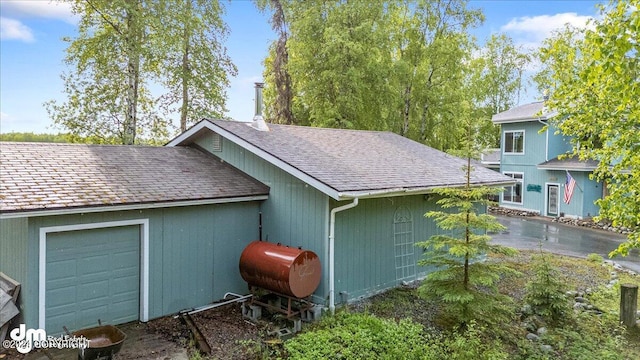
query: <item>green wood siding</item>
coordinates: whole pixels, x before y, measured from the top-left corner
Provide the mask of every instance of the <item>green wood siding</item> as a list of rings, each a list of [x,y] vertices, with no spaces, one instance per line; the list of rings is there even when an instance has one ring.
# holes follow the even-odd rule
[[[430,270],[415,266],[397,270],[397,261],[408,261],[410,255],[396,257],[396,238],[406,237],[405,230],[410,226],[414,243],[425,240],[439,231],[432,221],[423,217],[425,212],[435,209],[434,202],[425,200],[423,195],[362,200],[357,207],[337,213],[335,241],[336,303],[369,295],[396,286],[406,279],[404,275],[413,273],[412,278],[424,276]],[[329,209],[348,203],[334,201],[308,185],[231,142],[223,138],[222,149],[215,148],[212,134],[207,134],[196,140],[197,144],[253,177],[270,186],[269,199],[262,203],[264,229],[263,236],[270,241],[293,246],[301,246],[317,253],[321,260],[323,268],[322,282],[314,296],[314,301],[326,305],[328,300],[328,241]],[[410,224],[403,222],[394,225],[395,214],[400,208],[408,210],[412,219]],[[414,265],[422,257],[422,250],[415,247],[411,259]]]
[[[0,239],[2,268],[25,274],[15,278],[23,283],[23,293],[24,319],[28,327],[34,328],[38,326],[39,231],[41,227],[71,225],[141,219],[149,219],[149,319],[156,318],[188,308],[205,305],[223,297],[226,292],[246,293],[248,288],[238,272],[238,261],[243,248],[258,237],[258,222],[259,202],[237,203],[116,212],[93,213],[30,218],[26,227],[27,219],[2,220],[2,230]]]
[[[425,213],[436,208],[433,200],[427,201],[423,195],[362,200],[357,207],[338,213],[336,219],[335,259],[336,265],[336,302],[351,301],[358,298],[367,296],[398,285],[403,281],[397,270],[397,249],[395,245],[398,228],[393,226],[397,211],[408,211],[412,219],[414,243],[427,240],[431,235],[441,233],[433,221],[424,217]],[[414,279],[422,277],[430,270],[416,264],[422,256],[422,249],[416,247],[413,256],[416,272]],[[332,201],[331,207],[343,205]]]
[[[328,206],[329,198],[312,187],[226,139],[223,139],[221,151],[216,148],[215,134],[209,133],[196,140],[196,144],[212,153],[242,171],[264,183],[270,187],[269,198],[260,205],[263,219],[263,240],[307,249],[316,253],[321,260],[323,269],[322,280],[314,296],[314,302],[323,303],[327,300],[328,292],[328,250],[327,246],[329,214]]]

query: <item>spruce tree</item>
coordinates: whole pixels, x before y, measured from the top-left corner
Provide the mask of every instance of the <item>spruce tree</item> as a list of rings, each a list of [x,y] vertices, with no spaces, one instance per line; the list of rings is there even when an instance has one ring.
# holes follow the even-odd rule
[[[488,196],[498,194],[503,189],[484,186],[472,186],[473,159],[478,153],[478,143],[473,136],[475,132],[472,122],[467,120],[467,136],[464,141],[462,153],[466,159],[466,165],[462,168],[466,176],[466,184],[460,187],[437,189],[433,192],[441,197],[437,202],[442,210],[429,212],[424,215],[434,220],[443,233],[431,236],[428,240],[417,244],[425,250],[424,257],[418,263],[423,266],[433,266],[437,269],[430,273],[421,285],[419,291],[422,296],[443,301],[442,310],[463,329],[472,320],[489,324],[499,322],[509,315],[509,297],[499,294],[496,283],[502,273],[516,272],[498,262],[486,261],[487,255],[494,254],[509,256],[516,254],[515,249],[490,243],[490,236],[486,233],[500,231],[506,229],[494,217],[481,211],[491,203]]]

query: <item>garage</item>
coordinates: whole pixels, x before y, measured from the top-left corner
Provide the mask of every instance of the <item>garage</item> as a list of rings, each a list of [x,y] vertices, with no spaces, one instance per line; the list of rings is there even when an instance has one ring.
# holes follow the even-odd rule
[[[70,330],[78,329],[96,325],[98,320],[111,324],[119,324],[140,319],[140,236],[141,232],[140,225],[105,227],[104,228],[46,233],[45,306],[45,330],[49,333],[61,333],[64,325]]]
[[[135,321],[144,322],[189,308],[202,306],[222,298],[226,292],[246,292],[246,285],[237,270],[237,261],[243,248],[259,236],[259,215],[262,202],[268,198],[270,188],[200,148],[0,142],[0,266],[1,271],[22,285],[19,301],[20,314],[15,317],[11,326],[23,324],[29,329],[43,329],[51,336],[62,335],[64,325],[71,331],[95,326],[99,318],[104,324],[119,324]]]

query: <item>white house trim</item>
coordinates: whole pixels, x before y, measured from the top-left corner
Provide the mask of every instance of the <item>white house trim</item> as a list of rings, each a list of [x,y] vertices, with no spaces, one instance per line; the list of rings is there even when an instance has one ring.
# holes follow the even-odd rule
[[[526,131],[523,129],[515,129],[513,130],[504,130],[502,136],[502,144],[506,144],[506,134],[509,133],[516,133],[521,132],[522,134],[522,152],[507,152],[505,147],[506,146],[502,145],[502,151],[503,155],[516,156],[521,156],[525,155],[526,145]]]
[[[557,186],[558,188],[558,195],[556,212],[556,216],[560,216],[560,204],[561,198],[560,194],[561,184],[557,183],[545,182],[544,203],[544,211],[540,213],[546,216],[551,216],[548,213],[549,190],[549,186]]]
[[[140,262],[140,313],[141,321],[145,322],[149,320],[149,218],[144,219],[140,219],[106,222],[80,224],[46,227],[40,228],[39,233],[39,319],[39,329],[45,329],[46,271],[46,256],[47,234],[52,233],[80,230],[86,230],[125,226],[140,225],[140,231],[141,255]]]
[[[27,210],[0,214],[0,219],[48,216],[105,212],[136,210],[177,207],[205,205],[219,204],[248,201],[268,200],[268,195],[258,195],[255,196],[209,199],[193,200],[166,202],[137,204],[131,204],[107,206],[85,207],[81,207],[31,211]]]

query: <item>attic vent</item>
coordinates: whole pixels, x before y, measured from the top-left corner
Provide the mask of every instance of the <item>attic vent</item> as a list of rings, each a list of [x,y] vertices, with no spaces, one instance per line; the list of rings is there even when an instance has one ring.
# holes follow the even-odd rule
[[[222,150],[222,138],[219,134],[215,133],[214,133],[212,137],[211,146],[211,151],[216,152],[221,152]]]

